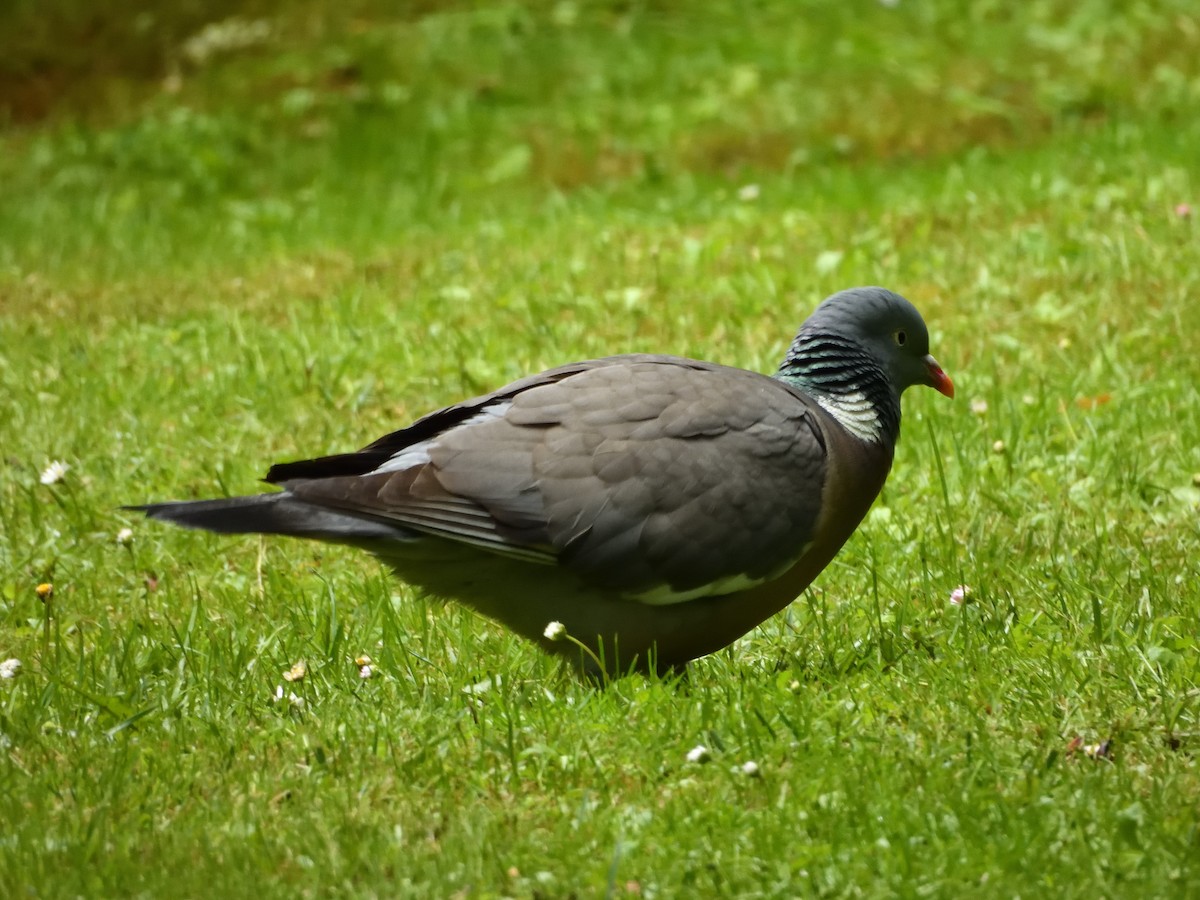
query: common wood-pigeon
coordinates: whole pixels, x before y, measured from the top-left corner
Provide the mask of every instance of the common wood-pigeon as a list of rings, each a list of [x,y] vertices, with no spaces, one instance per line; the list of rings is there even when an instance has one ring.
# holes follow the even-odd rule
[[[681,357],[639,354],[588,360],[525,377],[489,394],[440,409],[356,452],[274,465],[265,478],[283,490],[252,496],[134,506],[154,518],[216,532],[290,535],[362,547],[377,556],[405,581],[436,597],[457,600],[593,674],[621,674],[632,669],[669,671],[728,645],[795,599],[829,563],[863,518],[888,476],[900,427],[902,391],[923,384],[953,398],[953,383],[930,354],[927,325],[905,298],[880,287],[842,290],[821,303],[801,328],[774,376]]]

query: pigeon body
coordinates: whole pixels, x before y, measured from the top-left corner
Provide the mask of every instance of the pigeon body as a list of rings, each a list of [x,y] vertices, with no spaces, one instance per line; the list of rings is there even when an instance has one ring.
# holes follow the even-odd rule
[[[492,393],[438,410],[354,453],[275,465],[265,479],[283,490],[257,496],[139,506],[150,517],[217,532],[283,534],[360,546],[383,560],[400,578],[434,596],[457,600],[590,672],[614,675],[633,669],[667,671],[726,646],[795,599],[832,559],[866,514],[888,475],[900,424],[900,393],[922,383],[953,397],[952,383],[929,354],[926,325],[909,301],[881,288],[857,288],[828,298],[804,324],[774,377],[674,356],[626,355],[575,363],[524,378]],[[546,636],[551,622],[562,623],[572,642]]]

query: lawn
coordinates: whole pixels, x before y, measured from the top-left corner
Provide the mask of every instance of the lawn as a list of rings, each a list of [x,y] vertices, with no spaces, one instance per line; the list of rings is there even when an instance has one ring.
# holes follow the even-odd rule
[[[121,1],[13,0],[0,13],[0,661],[0,743],[0,891],[4,896],[1031,897],[1197,896],[1200,884],[1200,18],[1190,2],[750,2],[202,2],[136,15]],[[355,449],[427,411],[557,363],[620,352],[664,351],[772,372],[799,324],[826,294],[854,284],[886,284],[921,308],[959,399],[910,391],[893,475],[867,521],[817,583],[782,614],[673,682],[633,675],[601,689],[578,681],[534,648],[459,608],[432,605],[361,553],[310,543],[180,532],[119,510],[122,504],[253,492],[271,462]]]

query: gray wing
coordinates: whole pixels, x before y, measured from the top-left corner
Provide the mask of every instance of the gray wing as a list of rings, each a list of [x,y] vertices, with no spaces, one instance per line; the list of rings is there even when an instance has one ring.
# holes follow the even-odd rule
[[[535,562],[567,566],[589,584],[647,603],[672,603],[742,588],[773,578],[794,563],[814,536],[828,466],[818,415],[810,400],[779,381],[750,372],[672,357],[631,356],[598,360],[543,374],[426,418],[413,426],[453,413],[445,427],[407,442],[393,434],[382,463],[375,443],[369,472],[279,480],[298,498]]]

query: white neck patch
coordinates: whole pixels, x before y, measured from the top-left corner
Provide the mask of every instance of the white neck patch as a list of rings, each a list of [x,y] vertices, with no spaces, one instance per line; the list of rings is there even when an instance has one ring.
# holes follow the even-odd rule
[[[820,406],[851,434],[866,442],[879,443],[881,436],[881,425],[878,414],[874,406],[862,392],[855,391],[845,394],[836,394],[818,393],[815,397]]]

